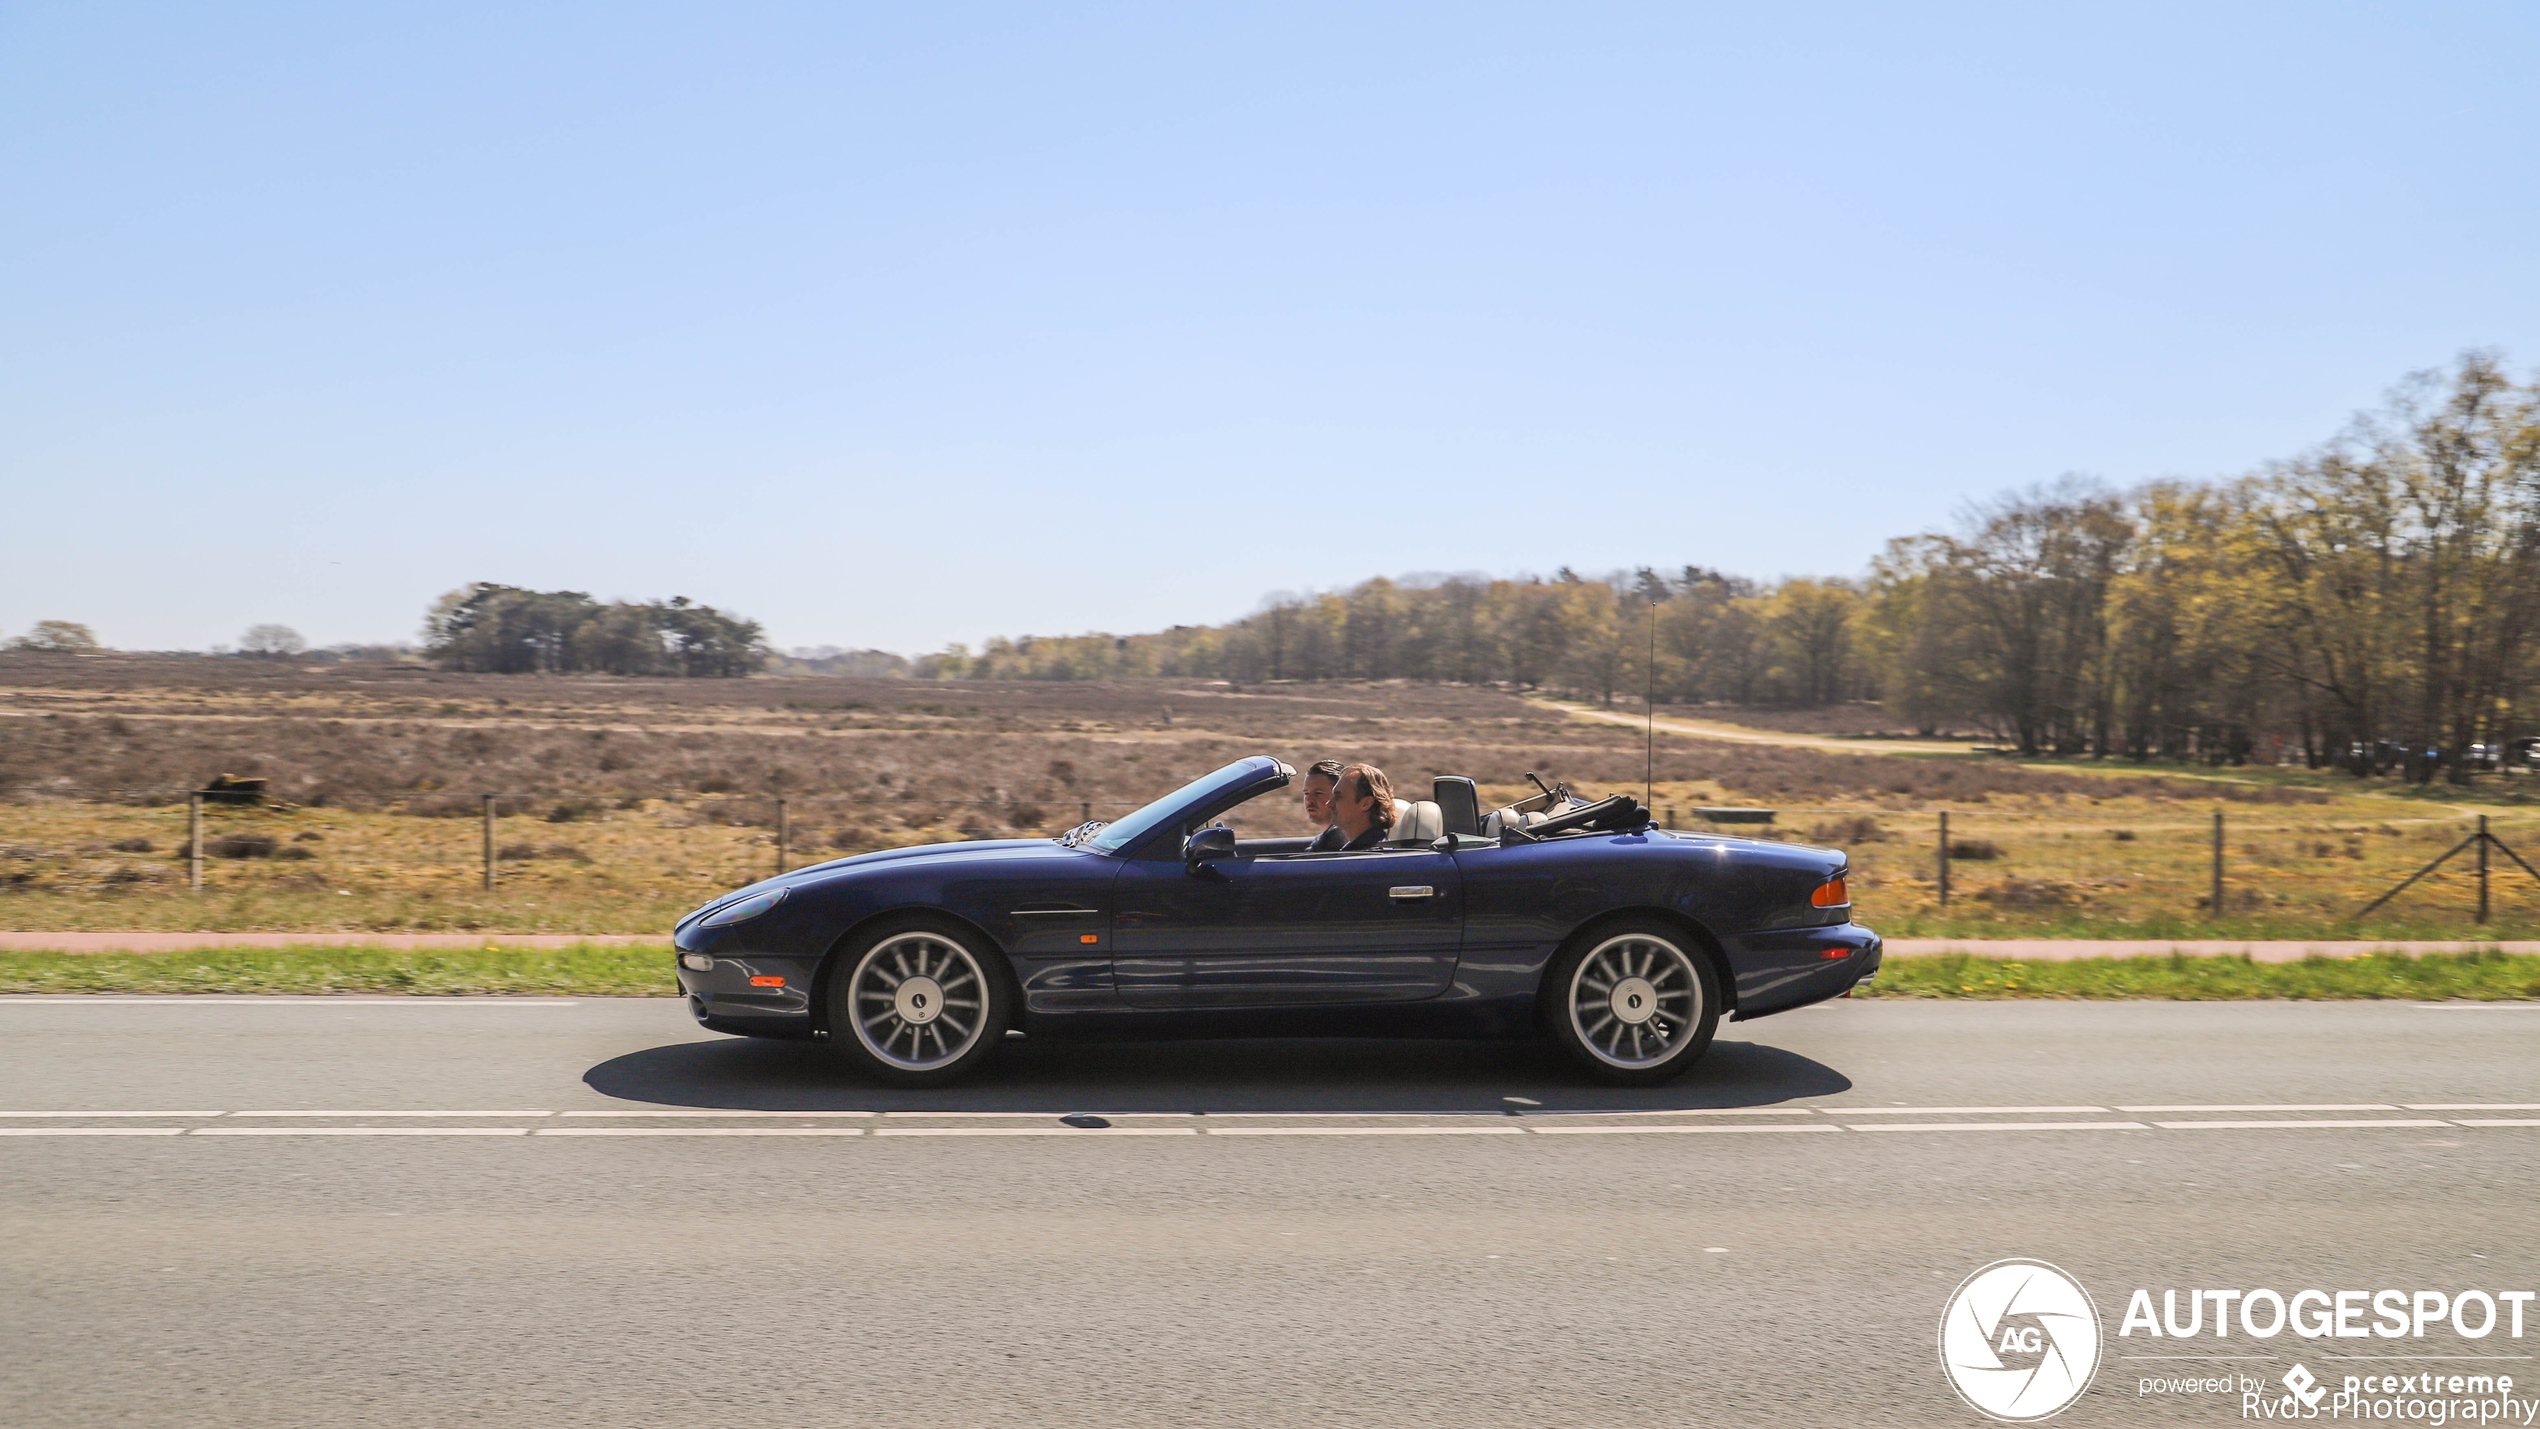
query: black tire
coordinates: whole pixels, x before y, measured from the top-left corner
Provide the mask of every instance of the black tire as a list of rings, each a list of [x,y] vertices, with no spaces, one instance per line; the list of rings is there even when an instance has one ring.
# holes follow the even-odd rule
[[[1708,953],[1681,929],[1658,919],[1628,919],[1602,924],[1573,938],[1554,961],[1544,985],[1542,1013],[1546,1032],[1594,1079],[1609,1085],[1642,1086],[1661,1084],[1680,1075],[1702,1057],[1713,1040],[1722,1003],[1717,976]]]
[[[830,1045],[877,1080],[903,1086],[934,1086],[969,1075],[996,1053],[1013,1018],[1015,1004],[1011,974],[1000,953],[977,934],[945,919],[916,916],[890,919],[862,932],[832,955],[836,961],[825,995]]]

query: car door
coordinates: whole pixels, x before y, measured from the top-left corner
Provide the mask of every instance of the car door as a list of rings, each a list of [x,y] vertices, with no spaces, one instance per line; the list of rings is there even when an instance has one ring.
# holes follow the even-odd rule
[[[1433,996],[1447,989],[1456,967],[1462,920],[1462,885],[1452,856],[1419,848],[1242,856],[1186,867],[1177,857],[1128,860],[1115,886],[1112,942],[1114,977],[1122,998],[1135,1007],[1195,1009],[1401,1001]]]

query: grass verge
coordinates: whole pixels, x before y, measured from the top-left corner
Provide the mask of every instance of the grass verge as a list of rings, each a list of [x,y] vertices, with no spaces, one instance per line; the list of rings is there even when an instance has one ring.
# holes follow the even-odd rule
[[[373,945],[298,947],[233,947],[158,954],[0,953],[0,993],[323,994],[329,993],[468,994],[571,994],[629,996],[676,996],[671,949],[666,945],[579,945],[538,949],[394,949]]]
[[[351,993],[434,995],[488,994],[677,995],[668,945],[579,945],[554,949],[507,948],[402,950],[362,945],[289,948],[233,947],[164,954],[81,954],[0,952],[0,993],[314,994]],[[2035,999],[2237,1000],[2450,999],[2540,999],[2540,955],[2470,951],[2416,956],[2381,953],[2350,959],[2320,958],[2271,965],[2233,956],[2161,956],[2026,962],[1954,954],[1888,959],[1866,996],[1977,1000]]]
[[[2479,951],[2415,956],[2382,952],[2354,958],[2315,957],[2288,963],[2259,963],[2240,956],[2156,956],[2025,962],[1954,954],[1887,959],[1865,996],[1960,999],[2315,1000],[2390,999],[2425,1000],[2500,1000],[2540,998],[2540,955]]]

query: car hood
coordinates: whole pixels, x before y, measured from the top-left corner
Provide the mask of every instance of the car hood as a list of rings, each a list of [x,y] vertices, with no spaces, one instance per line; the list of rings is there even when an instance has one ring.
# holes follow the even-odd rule
[[[903,867],[913,862],[955,863],[991,860],[1009,864],[1019,859],[1083,857],[1083,852],[1060,845],[1054,839],[980,840],[917,846],[861,854],[795,869],[722,894],[682,916],[676,925],[680,928],[730,902],[770,889],[789,889],[813,883],[825,883],[870,869]]]

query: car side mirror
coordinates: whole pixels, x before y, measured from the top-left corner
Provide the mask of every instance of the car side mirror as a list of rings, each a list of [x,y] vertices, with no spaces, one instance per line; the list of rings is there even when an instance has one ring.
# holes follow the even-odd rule
[[[1183,846],[1183,858],[1187,868],[1195,871],[1207,862],[1233,858],[1237,853],[1235,831],[1229,827],[1217,826],[1198,830],[1187,837]]]

